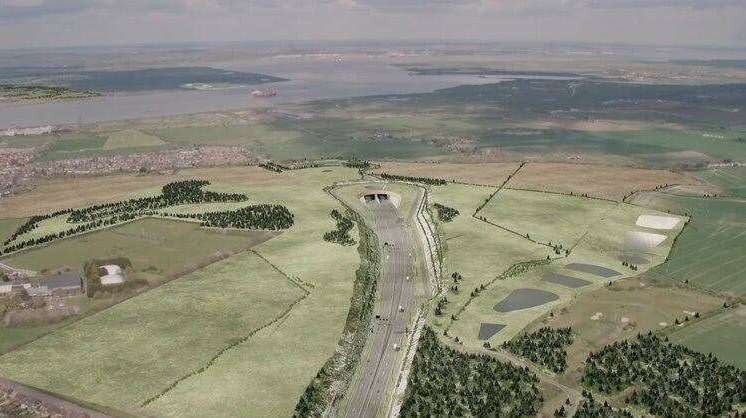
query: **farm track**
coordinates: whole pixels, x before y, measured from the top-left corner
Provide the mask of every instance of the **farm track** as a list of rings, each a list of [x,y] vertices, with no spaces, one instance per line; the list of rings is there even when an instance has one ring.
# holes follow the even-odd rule
[[[400,365],[398,360],[401,353],[394,348],[394,344],[401,345],[406,337],[406,327],[411,323],[412,315],[416,310],[414,269],[411,255],[414,250],[411,236],[404,221],[395,206],[388,201],[370,204],[369,214],[374,218],[373,227],[378,237],[384,259],[382,272],[376,302],[375,313],[381,317],[375,320],[368,342],[367,354],[361,361],[361,379],[348,391],[349,406],[346,412],[346,417],[374,417],[380,415],[386,406],[389,385]],[[403,312],[399,311],[399,306],[404,308]]]

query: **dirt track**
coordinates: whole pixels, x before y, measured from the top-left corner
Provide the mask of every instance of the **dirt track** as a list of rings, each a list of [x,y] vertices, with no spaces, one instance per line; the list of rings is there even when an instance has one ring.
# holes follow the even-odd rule
[[[348,405],[346,417],[374,417],[380,415],[385,407],[389,387],[394,384],[403,351],[397,351],[393,345],[403,345],[406,340],[406,327],[410,325],[416,310],[415,288],[416,284],[413,266],[414,245],[412,235],[408,229],[397,208],[388,201],[380,203],[368,203],[368,217],[373,219],[373,228],[379,239],[383,260],[382,273],[379,281],[375,312],[381,318],[376,318],[361,361],[361,377],[351,388],[348,394]],[[404,307],[403,313],[398,307]]]

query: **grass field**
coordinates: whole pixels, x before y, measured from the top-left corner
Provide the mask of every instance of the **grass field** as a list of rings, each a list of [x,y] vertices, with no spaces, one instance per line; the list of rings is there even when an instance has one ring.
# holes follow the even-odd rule
[[[491,222],[516,232],[524,236],[529,235],[531,239],[543,243],[561,244],[566,248],[572,247],[585,233],[588,228],[599,221],[616,208],[617,203],[579,197],[546,193],[507,189],[503,189],[491,199],[488,204],[478,214],[485,217]]]
[[[228,254],[253,246],[270,238],[276,234],[260,231],[240,231],[223,232],[203,229],[195,223],[147,218],[118,226],[54,242],[41,248],[32,249],[4,258],[3,262],[15,267],[38,271],[63,267],[78,269],[88,260],[96,258],[128,257],[132,262],[135,275],[157,282],[200,265],[220,253]]]
[[[464,278],[459,284],[459,293],[449,292],[447,296],[449,303],[442,316],[434,316],[430,319],[435,326],[443,328],[450,323],[450,315],[457,312],[469,299],[471,290],[494,279],[516,262],[545,258],[549,253],[547,248],[535,244],[473,218],[471,214],[495,189],[490,187],[451,184],[432,188],[432,202],[440,203],[459,210],[460,214],[453,221],[438,225],[445,245],[444,272],[445,287],[450,287],[451,283],[450,275],[454,272],[459,272]],[[457,321],[455,327],[459,327],[469,321]],[[457,334],[467,335],[470,331],[456,331]]]
[[[517,175],[511,179],[507,186],[511,187],[567,193],[581,194],[615,200],[620,200],[630,192],[640,190],[648,190],[660,185],[671,184],[693,184],[698,181],[693,177],[665,170],[654,170],[625,167],[590,164],[544,163],[529,163],[523,167]]]
[[[721,195],[746,198],[746,166],[740,167],[722,167],[700,172],[698,176],[711,183],[722,189]]]
[[[107,405],[135,411],[141,403],[164,390],[178,379],[204,366],[221,350],[281,316],[291,304],[303,296],[303,292],[259,257],[250,253],[243,253],[171,282],[55,332],[28,345],[24,349],[0,356],[0,369],[4,376],[45,389]]]
[[[295,226],[276,238],[254,248],[261,254],[288,274],[307,284],[310,295],[295,306],[283,320],[257,333],[248,341],[227,353],[204,373],[184,381],[165,396],[152,403],[143,411],[159,416],[291,416],[296,403],[308,384],[328,358],[333,354],[347,315],[355,271],[359,263],[356,247],[347,247],[323,241],[321,236],[333,226],[328,213],[339,205],[321,189],[336,181],[358,178],[356,170],[337,167],[292,171],[260,178],[258,182],[237,177],[225,186],[226,190],[242,191],[259,200],[285,204],[295,215]]]
[[[677,240],[669,261],[648,273],[654,278],[665,278],[678,281],[688,280],[690,284],[705,289],[723,292],[737,296],[746,295],[746,278],[744,278],[746,254],[746,202],[736,199],[717,199],[692,196],[676,196],[660,193],[649,193],[636,197],[635,202],[666,210],[691,213],[693,219]]]
[[[215,183],[242,184],[247,187],[266,184],[276,181],[281,175],[256,167],[246,167],[225,167],[188,169],[165,175],[151,174],[143,175],[133,174],[41,180],[30,191],[0,200],[0,212],[6,217],[25,217],[36,214],[45,214],[52,211],[75,207],[82,207],[105,202],[117,201],[156,192],[165,184],[175,181],[193,179],[206,179]]]
[[[481,322],[505,325],[503,329],[488,341],[494,345],[513,337],[531,322],[584,293],[604,286],[609,280],[590,273],[570,271],[568,263],[585,263],[609,268],[620,272],[612,280],[644,273],[652,265],[663,262],[680,227],[667,233],[670,237],[645,255],[647,263],[634,272],[622,265],[621,255],[625,254],[624,232],[641,229],[635,226],[636,218],[642,214],[662,214],[656,211],[631,205],[573,196],[505,189],[501,190],[479,214],[498,225],[502,222],[521,233],[529,232],[531,238],[545,242],[562,243],[573,250],[569,257],[557,259],[546,265],[537,265],[517,276],[498,280],[471,300],[466,308],[460,311],[474,288],[493,279],[515,263],[545,259],[547,255],[558,256],[549,248],[535,244],[524,238],[470,217],[474,209],[496,189],[488,187],[450,185],[433,188],[434,201],[459,209],[461,213],[453,222],[440,225],[447,243],[445,266],[447,286],[451,287],[450,272],[459,271],[464,277],[459,292],[449,291],[447,297],[449,301],[443,316],[431,319],[436,325],[443,326],[450,323],[449,336],[458,338],[466,347],[477,348],[483,343],[477,338]],[[530,308],[508,312],[496,312],[492,307],[518,289],[537,289],[550,292],[557,296],[558,300]],[[588,281],[588,286],[574,288],[543,281],[544,274],[551,272],[560,273]],[[459,320],[451,321],[449,317],[455,312]]]
[[[165,145],[165,142],[155,136],[146,134],[140,131],[132,129],[130,130],[117,131],[109,135],[102,148],[108,150],[113,149],[160,146]]]
[[[355,247],[346,247],[323,241],[322,236],[332,225],[329,216],[331,209],[339,207],[336,201],[323,191],[323,186],[359,177],[356,169],[333,167],[273,173],[256,167],[235,167],[186,170],[170,176],[115,176],[91,179],[77,179],[73,183],[78,190],[66,201],[76,203],[120,199],[149,192],[174,179],[201,178],[212,180],[211,190],[247,193],[252,201],[284,204],[295,216],[295,225],[275,238],[254,248],[259,254],[304,285],[311,293],[296,305],[282,320],[262,330],[218,359],[207,371],[184,380],[166,395],[147,405],[147,413],[162,416],[203,416],[217,413],[240,416],[290,415],[300,395],[327,359],[333,354],[347,315],[354,277],[359,258]],[[96,321],[101,315],[119,311],[121,304],[57,331],[10,354],[29,361],[25,354],[46,339],[60,338],[75,345],[77,337],[66,333],[70,330],[93,327],[110,327],[108,323]],[[34,191],[38,204],[56,207],[54,196],[65,197],[65,183],[51,182],[43,185],[45,192]],[[143,299],[153,292],[182,281],[178,279],[125,303],[130,307],[137,305],[138,313],[162,309],[156,297]],[[182,257],[197,254],[209,254],[201,237],[185,232],[177,241],[184,241],[187,249]],[[141,241],[138,265],[148,265],[150,261],[148,252],[161,263],[170,256],[152,246],[158,242]],[[33,198],[20,195],[3,202],[22,212],[33,210]],[[116,405],[142,402],[145,390],[140,384],[133,386],[130,399],[116,400]],[[47,372],[50,380],[61,381],[66,366],[60,359],[51,359],[56,372]],[[147,229],[126,237],[134,242],[144,237],[159,238],[160,232]],[[208,277],[213,265],[188,276],[204,275],[210,284],[215,278]],[[153,346],[161,344],[156,333],[142,340]],[[57,391],[74,395],[80,388],[70,386]],[[235,337],[235,333],[222,331],[218,339]],[[145,320],[139,314],[131,313],[127,319]],[[113,184],[122,186],[129,194],[111,188]],[[185,212],[195,209],[186,204],[178,209]],[[114,229],[94,234],[109,234],[115,239]],[[215,287],[222,297],[228,297],[227,293]],[[245,266],[240,271],[251,272],[252,268]],[[167,367],[167,361],[152,368]],[[92,393],[91,399],[106,395]],[[216,240],[224,245],[225,235]],[[174,223],[191,227],[197,225],[185,223]],[[226,413],[225,404],[233,405]],[[19,359],[18,374],[23,367]],[[4,362],[0,356],[0,371]],[[56,250],[52,257],[60,256]],[[91,195],[87,190],[98,191]]]
[[[0,242],[2,242],[6,239],[9,238],[12,233],[16,231],[19,226],[26,222],[26,218],[9,218],[7,219],[0,219]]]
[[[746,343],[746,307],[738,306],[702,320],[693,324],[680,328],[674,328],[668,335],[673,342],[685,345],[696,351],[715,354],[720,359],[746,370],[746,359],[743,348]]]

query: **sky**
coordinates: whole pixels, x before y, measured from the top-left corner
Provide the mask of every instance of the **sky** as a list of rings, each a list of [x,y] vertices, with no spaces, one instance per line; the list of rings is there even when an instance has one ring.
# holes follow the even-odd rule
[[[455,40],[616,43],[658,45],[746,47],[746,0],[279,0],[0,0],[0,48],[18,48],[93,45],[119,45],[153,43],[282,40]]]

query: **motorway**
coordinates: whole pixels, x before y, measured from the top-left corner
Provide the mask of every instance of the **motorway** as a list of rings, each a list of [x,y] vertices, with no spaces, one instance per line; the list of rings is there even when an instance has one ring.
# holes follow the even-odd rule
[[[417,308],[416,299],[416,280],[414,275],[413,258],[415,245],[413,235],[396,207],[389,200],[367,203],[368,219],[372,219],[372,226],[379,240],[382,258],[382,270],[378,285],[373,324],[361,362],[359,378],[353,385],[347,395],[348,399],[346,417],[374,417],[382,415],[387,405],[387,396],[390,392],[389,388],[395,384],[405,346],[398,352],[394,345],[402,346],[406,341],[406,328],[410,325]]]

